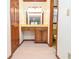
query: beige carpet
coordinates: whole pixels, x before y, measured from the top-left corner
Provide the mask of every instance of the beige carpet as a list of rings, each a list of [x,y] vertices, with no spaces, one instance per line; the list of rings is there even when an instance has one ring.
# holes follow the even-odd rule
[[[55,51],[56,52],[54,48],[52,47],[50,48],[47,44],[43,44],[35,43],[32,41],[24,41],[22,45],[16,50],[11,59],[57,59],[55,55]]]

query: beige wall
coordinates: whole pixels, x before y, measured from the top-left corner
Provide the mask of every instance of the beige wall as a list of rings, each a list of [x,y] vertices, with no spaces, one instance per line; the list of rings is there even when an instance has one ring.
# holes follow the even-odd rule
[[[40,7],[41,6],[44,12],[44,24],[48,24],[48,27],[49,27],[49,21],[50,21],[50,0],[47,0],[47,2],[23,2],[23,0],[21,0],[19,1],[20,5],[19,5],[20,10],[19,11],[20,12],[19,16],[20,16],[20,24],[26,24],[26,11],[28,7],[30,7],[30,6],[37,6]],[[22,41],[23,38],[23,36],[25,37],[25,39],[27,39],[25,36],[29,33],[23,35],[20,29],[20,41]],[[31,36],[28,37],[33,38],[34,35],[32,37]],[[48,35],[48,38],[49,38],[49,35]],[[20,27],[21,28],[21,26]],[[49,29],[48,30],[49,30]],[[48,32],[49,32],[49,31]],[[48,33],[49,34],[49,33]]]
[[[51,13],[49,13],[50,11],[49,7],[50,9],[49,4],[50,6],[49,2],[45,2],[47,3],[43,2],[39,3],[41,2],[23,2],[23,6],[19,8],[22,10],[21,13],[23,14],[20,16],[21,24],[26,24],[26,11],[28,7],[32,6],[36,6],[40,7],[41,6],[44,12],[44,24],[48,24],[49,22],[49,16],[47,16]],[[23,9],[21,9],[21,8],[22,8]]]
[[[49,22],[50,16],[49,18],[50,12],[50,2],[49,1],[45,2],[23,2],[23,0],[18,1],[20,2],[20,7],[19,5],[20,9],[20,16],[19,14],[20,18],[20,24],[26,24],[26,11],[28,7],[32,6],[36,6],[40,7],[41,6],[44,12],[44,24],[48,24]]]

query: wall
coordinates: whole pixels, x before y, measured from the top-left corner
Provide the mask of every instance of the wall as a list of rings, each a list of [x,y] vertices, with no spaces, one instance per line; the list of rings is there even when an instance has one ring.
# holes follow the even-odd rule
[[[21,0],[19,1],[20,5],[19,5],[20,10],[19,10],[20,14],[19,15],[20,16],[20,24],[26,24],[26,11],[28,7],[30,7],[30,6],[38,6],[39,7],[41,6],[43,9],[44,10],[44,24],[48,24],[48,27],[49,27],[49,20],[50,20],[50,0],[47,0],[47,2],[23,2],[23,0]],[[29,35],[28,38],[27,37],[28,32],[26,32],[26,34],[24,33],[24,35],[22,35],[23,33],[20,31],[20,35],[21,37],[20,38],[21,40],[20,41],[22,41],[22,39],[33,39],[34,37],[33,37],[34,35]],[[21,29],[21,26],[20,26],[20,29]],[[23,37],[24,36],[24,37]]]
[[[8,58],[11,54],[11,32],[10,28],[11,30],[10,25],[10,0],[8,0],[8,7],[7,5],[8,9],[7,7],[8,11],[7,14],[8,14],[7,27],[7,56]]]
[[[5,0],[0,0],[0,7],[3,7],[1,8],[0,9],[0,59],[7,59],[7,20],[8,14],[7,11],[8,13],[7,8],[7,4],[8,6],[7,0],[3,1]]]
[[[57,45],[58,43],[57,52],[58,50],[57,54],[60,58],[61,59],[68,59],[68,53],[72,52],[71,51],[71,44],[70,46],[71,42],[71,22],[70,15],[68,16],[67,17],[68,13],[67,15],[68,8],[70,11],[70,0],[59,0],[59,10],[58,23],[58,41]]]
[[[22,19],[21,24],[26,24],[26,12],[27,8],[31,6],[35,6],[40,7],[41,6],[44,12],[44,24],[48,24],[49,18],[48,16],[50,11],[49,12],[50,8],[49,10],[50,6],[49,8],[50,3],[49,5],[50,2],[23,2],[23,8],[22,6],[23,10],[23,16],[20,17],[23,17],[21,19],[21,21]]]

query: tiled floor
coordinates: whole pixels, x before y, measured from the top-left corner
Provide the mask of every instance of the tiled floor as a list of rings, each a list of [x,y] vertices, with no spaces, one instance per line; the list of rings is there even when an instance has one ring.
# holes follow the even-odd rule
[[[52,46],[51,49],[47,44],[43,44],[35,43],[32,41],[24,41],[22,45],[16,50],[11,59],[57,59],[55,55],[55,50]]]

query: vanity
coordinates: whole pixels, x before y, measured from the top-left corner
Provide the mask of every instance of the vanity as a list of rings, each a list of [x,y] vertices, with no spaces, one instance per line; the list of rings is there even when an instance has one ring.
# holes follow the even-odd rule
[[[35,34],[35,42],[38,43],[47,43],[48,41],[48,27],[45,25],[22,25],[21,30],[24,31],[33,31]]]
[[[48,24],[44,24],[44,16],[43,18],[44,13],[41,7],[37,8],[39,7],[30,7],[27,9],[26,16],[26,24],[22,24],[20,25],[21,27],[21,31],[24,32],[29,31],[34,33],[35,37],[35,39],[34,39],[36,43],[48,43]]]

